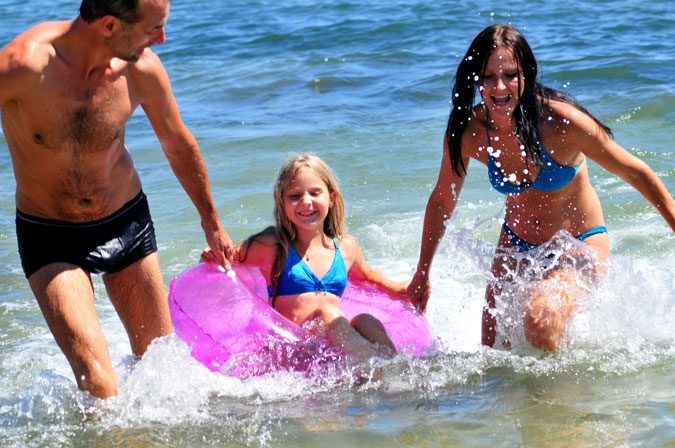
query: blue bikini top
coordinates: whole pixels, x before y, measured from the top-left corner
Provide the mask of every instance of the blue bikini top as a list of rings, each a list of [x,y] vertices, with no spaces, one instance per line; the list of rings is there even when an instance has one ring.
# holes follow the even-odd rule
[[[291,245],[284,268],[279,278],[279,282],[277,294],[278,296],[299,294],[307,292],[322,291],[325,293],[330,292],[340,298],[346,287],[347,281],[347,271],[345,263],[337,244],[337,239],[333,236],[333,240],[335,247],[335,255],[331,266],[328,272],[320,279],[316,276]]]
[[[533,183],[525,185],[516,185],[510,182],[508,178],[504,177],[503,173],[493,157],[492,153],[488,153],[488,174],[491,185],[500,193],[514,195],[531,188],[535,190],[544,191],[553,191],[561,189],[569,183],[575,176],[584,161],[575,167],[570,167],[558,164],[550,155],[544,147],[540,137],[539,139],[542,156],[542,163],[536,178]],[[488,146],[491,146],[489,132],[488,128],[486,123],[486,130]]]

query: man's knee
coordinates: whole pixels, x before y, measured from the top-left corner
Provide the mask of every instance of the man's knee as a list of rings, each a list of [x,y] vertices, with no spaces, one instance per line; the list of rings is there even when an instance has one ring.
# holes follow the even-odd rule
[[[90,392],[93,396],[104,399],[108,398],[117,394],[119,386],[119,380],[114,370],[101,367],[99,363],[93,361],[91,367],[79,371],[73,368],[77,381],[78,387],[82,390]]]

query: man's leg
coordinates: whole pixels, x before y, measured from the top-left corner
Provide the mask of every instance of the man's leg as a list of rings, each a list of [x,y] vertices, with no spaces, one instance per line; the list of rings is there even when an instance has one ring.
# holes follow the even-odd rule
[[[138,356],[144,354],[148,346],[155,338],[168,334],[173,331],[166,292],[160,268],[157,252],[153,252],[119,272],[104,275],[103,278],[109,297],[122,321],[129,337],[133,353]]]
[[[94,292],[89,274],[80,268],[66,263],[56,263],[45,266],[30,276],[28,280],[46,321],[57,343],[68,360],[74,373],[79,388],[88,391],[96,397],[105,398],[116,394],[119,383],[111,363],[108,347],[94,305]]]

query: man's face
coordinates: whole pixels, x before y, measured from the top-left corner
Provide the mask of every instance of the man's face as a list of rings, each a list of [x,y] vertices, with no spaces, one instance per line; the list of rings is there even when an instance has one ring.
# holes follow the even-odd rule
[[[133,23],[128,23],[118,19],[121,25],[117,32],[112,36],[109,42],[110,49],[114,56],[120,59],[130,62],[137,62],[140,58],[144,50],[154,44],[162,44],[165,40],[165,24],[168,18],[170,2],[169,0],[140,0],[138,5],[142,18],[139,22]]]

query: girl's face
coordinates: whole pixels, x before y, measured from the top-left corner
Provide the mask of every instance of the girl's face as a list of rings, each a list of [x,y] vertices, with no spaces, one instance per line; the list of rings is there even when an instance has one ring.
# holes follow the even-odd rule
[[[312,169],[306,168],[300,168],[286,188],[283,196],[284,212],[290,221],[295,225],[297,230],[310,230],[323,229],[323,223],[327,216],[330,209],[333,205],[335,195],[330,193],[326,184]]]
[[[512,50],[506,47],[499,47],[490,55],[484,72],[482,77],[478,83],[479,90],[482,98],[491,115],[496,116],[511,116],[517,105],[519,96],[522,92],[523,81],[522,75],[519,74],[518,66]]]

